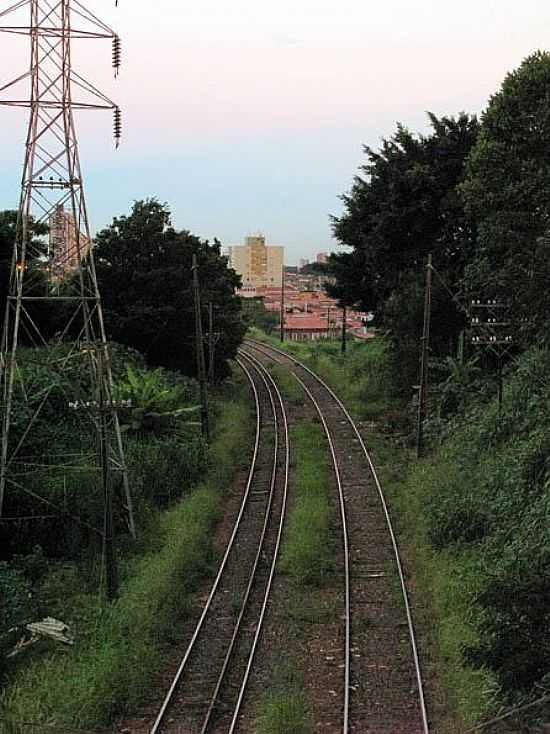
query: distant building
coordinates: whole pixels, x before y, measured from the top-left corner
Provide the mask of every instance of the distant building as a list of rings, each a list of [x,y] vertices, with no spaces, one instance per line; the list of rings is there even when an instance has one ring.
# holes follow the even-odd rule
[[[299,270],[302,270],[309,265],[309,260],[304,258],[300,258],[299,263],[299,267],[298,265]]]
[[[321,252],[317,254],[316,258],[316,262],[319,263],[323,264],[327,262],[328,258],[328,253],[326,252]]]
[[[329,334],[329,323],[326,317],[316,314],[312,315],[308,314],[286,314],[285,317],[284,329],[286,338],[293,341],[313,341],[328,338]]]
[[[273,245],[267,246],[263,235],[246,236],[244,245],[229,247],[229,258],[231,267],[241,276],[244,288],[252,288],[275,287],[281,285],[284,256],[284,247]]]
[[[77,242],[77,229],[74,217],[65,211],[62,204],[57,206],[54,213],[49,219],[49,236],[50,258],[53,276],[59,279],[78,268],[79,260],[88,254],[91,244],[90,240],[80,232]]]

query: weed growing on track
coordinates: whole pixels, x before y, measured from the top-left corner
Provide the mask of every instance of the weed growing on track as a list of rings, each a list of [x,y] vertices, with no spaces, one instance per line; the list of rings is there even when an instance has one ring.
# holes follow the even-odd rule
[[[294,377],[285,366],[279,364],[275,364],[269,369],[272,375],[279,388],[287,400],[293,405],[300,406],[305,404],[305,396],[302,388]]]
[[[271,687],[259,704],[255,721],[254,734],[313,734],[314,728],[311,714],[308,708],[304,693],[304,684],[303,675],[296,661],[291,658],[287,658],[275,664],[272,677],[272,683]]]
[[[256,734],[310,734],[313,730],[304,696],[301,692],[296,691],[292,692],[281,692],[273,694],[263,702],[257,721],[255,730]]]
[[[308,422],[302,422],[291,429],[291,443],[295,451],[295,461],[294,472],[297,497],[289,516],[286,538],[283,544],[281,564],[282,569],[299,583],[320,584],[328,573],[333,570],[333,562],[330,535],[330,513],[329,498],[330,467],[325,436],[321,426]]]
[[[176,635],[175,626],[185,613],[190,594],[202,577],[211,572],[213,527],[220,513],[223,492],[246,455],[250,439],[249,401],[225,402],[217,421],[215,438],[210,453],[210,470],[206,479],[171,510],[159,514],[152,520],[150,532],[140,540],[141,552],[125,562],[126,572],[119,599],[110,605],[94,595],[80,592],[65,596],[63,620],[73,625],[77,643],[69,650],[51,650],[37,654],[15,673],[12,684],[4,690],[0,703],[0,720],[4,720],[6,732],[19,731],[16,721],[31,721],[68,727],[87,727],[108,724],[118,715],[134,708],[150,685],[151,676],[160,664],[163,649]]]

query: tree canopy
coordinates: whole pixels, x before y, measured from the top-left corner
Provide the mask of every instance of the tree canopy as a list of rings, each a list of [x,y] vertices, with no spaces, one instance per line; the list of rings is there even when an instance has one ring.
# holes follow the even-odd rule
[[[108,336],[118,342],[133,347],[142,353],[150,364],[179,370],[191,376],[196,372],[192,280],[192,255],[197,255],[201,288],[204,334],[208,332],[207,303],[213,303],[214,331],[218,336],[215,354],[215,374],[221,377],[228,372],[227,361],[235,355],[245,330],[241,317],[240,299],[234,293],[240,282],[239,277],[227,264],[227,259],[221,255],[220,243],[203,241],[186,230],[178,231],[171,226],[169,207],[153,199],[135,202],[129,216],[115,217],[109,227],[99,232],[96,238],[96,267]]]
[[[550,276],[550,138],[550,53],[538,52],[525,59],[519,68],[506,76],[499,92],[492,96],[482,119],[480,135],[468,158],[466,178],[461,188],[468,213],[476,222],[479,230],[477,251],[467,271],[467,285],[471,294],[503,299],[511,302],[518,328],[530,339],[541,330],[550,306],[547,284]]]
[[[331,256],[330,267],[337,280],[331,292],[343,302],[377,312],[377,320],[392,334],[395,348],[400,352],[405,341],[416,342],[421,321],[411,324],[409,315],[417,311],[422,294],[421,286],[427,254],[432,252],[435,265],[451,289],[457,286],[472,255],[476,240],[475,226],[466,214],[456,186],[463,180],[465,160],[476,140],[479,126],[476,118],[463,113],[456,117],[438,117],[430,113],[431,134],[416,136],[399,123],[394,135],[383,141],[379,152],[365,146],[367,162],[362,166],[350,192],[342,197],[345,207],[343,215],[332,219],[336,239],[352,251]],[[433,320],[434,346],[443,340],[445,348],[463,325],[463,316],[447,296],[436,300]],[[416,349],[406,348],[411,369],[416,369]]]

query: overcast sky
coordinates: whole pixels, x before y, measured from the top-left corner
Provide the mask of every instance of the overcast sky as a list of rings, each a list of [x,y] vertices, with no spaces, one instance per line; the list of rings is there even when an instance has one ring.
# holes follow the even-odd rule
[[[89,209],[94,231],[108,224],[114,216],[128,212],[133,200],[153,196],[170,204],[175,225],[205,238],[219,237],[224,245],[240,243],[246,234],[262,230],[269,243],[287,246],[287,263],[335,248],[328,215],[341,212],[339,195],[347,191],[363,159],[362,144],[377,147],[381,138],[391,135],[398,120],[414,131],[426,131],[426,109],[440,115],[482,111],[507,72],[517,67],[528,53],[550,47],[550,5],[547,0],[369,0],[198,0],[120,0],[116,10],[113,0],[88,0],[87,6],[122,35],[124,54],[120,78],[114,81],[110,66],[111,49],[108,41],[79,41],[73,57],[78,70],[120,103],[124,114],[124,145],[115,153],[111,141],[112,118],[108,112],[84,113],[77,118]],[[0,107],[0,210],[17,206],[26,126],[26,112]],[[26,39],[0,36],[0,84],[28,68]]]

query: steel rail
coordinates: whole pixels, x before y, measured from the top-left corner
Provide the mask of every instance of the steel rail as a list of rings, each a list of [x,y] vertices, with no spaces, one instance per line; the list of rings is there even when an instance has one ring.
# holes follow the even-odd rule
[[[349,728],[349,702],[350,680],[350,641],[351,635],[350,586],[349,540],[348,535],[344,493],[338,460],[331,433],[325,417],[320,406],[311,392],[299,376],[293,373],[295,378],[308,396],[316,410],[321,421],[328,441],[338,488],[339,504],[342,527],[344,554],[344,587],[345,591],[344,602],[345,636],[344,683],[343,726],[342,730],[343,734],[348,734]]]
[[[269,374],[256,360],[243,353],[242,355],[252,364],[252,368],[259,376],[266,388],[274,416],[275,436],[273,463],[271,473],[269,496],[265,511],[263,524],[255,558],[239,614],[211,700],[199,734],[204,734],[208,731],[231,660],[241,629],[242,622],[246,612],[251,592],[256,580],[258,566],[264,549],[273,503],[278,472],[279,450],[279,425],[273,392],[269,385],[268,380],[275,385]],[[281,397],[275,386],[283,419],[283,426],[285,433],[285,482],[283,486],[283,501],[279,523],[276,550],[273,557],[268,581],[262,603],[261,612],[256,628],[256,632],[250,652],[243,682],[240,688],[238,702],[232,718],[232,732],[241,706],[259,639],[271,588],[271,583],[274,573],[286,504],[286,496],[288,480],[288,456],[289,448],[286,416]],[[242,361],[237,358],[237,363],[251,380],[251,375]]]
[[[409,598],[404,576],[401,558],[396,537],[384,493],[373,462],[355,422],[342,402],[329,385],[312,370],[293,356],[275,347],[253,339],[247,339],[244,343],[249,343],[253,348],[269,357],[273,358],[272,351],[295,364],[306,372],[324,388],[332,397],[341,409],[354,432],[359,442],[368,464],[375,483],[386,521],[391,541],[405,608],[410,642],[414,663],[422,722],[423,734],[430,734],[429,724],[424,692],[424,686],[416,639],[416,635]],[[295,372],[291,372],[298,381],[302,382]]]
[[[255,472],[260,440],[261,424],[260,402],[257,389],[250,374],[245,371],[253,392],[256,414],[256,425],[254,449],[246,485],[238,515],[235,522],[230,539],[221,562],[211,590],[190,641],[153,725],[150,734],[155,734],[159,731],[170,703],[196,643],[226,567],[228,559],[234,543],[249,497],[253,479]]]
[[[257,369],[261,369],[271,384],[277,397],[283,421],[283,428],[285,440],[285,453],[283,494],[280,515],[280,519],[272,561],[264,598],[245,672],[232,718],[228,734],[234,734],[237,724],[237,720],[241,709],[257,649],[266,612],[279,553],[286,512],[288,489],[290,460],[289,439],[288,421],[281,393],[279,389],[268,370],[254,357],[246,353],[247,358],[255,364]]]
[[[211,591],[191,639],[155,722],[150,734],[159,732],[176,690],[198,640],[205,620],[211,607],[232,550],[250,494],[252,484],[256,471],[261,429],[261,416],[259,392],[251,372],[241,360],[237,359],[238,364],[245,374],[252,388],[256,407],[256,435],[253,457],[241,506],[226,550]],[[201,734],[205,734],[209,728],[239,635],[261,556],[268,527],[275,489],[279,457],[279,437],[277,412],[272,392],[265,377],[255,365],[252,369],[258,374],[264,384],[272,411],[275,429],[269,496],[265,510],[263,524],[257,550],[245,593],[242,600],[240,612],[231,637],[221,669],[200,730]],[[240,709],[258,640],[269,596],[276,558],[274,558],[272,567],[253,646],[249,654],[249,661],[237,704]],[[288,480],[288,434],[286,416],[280,395],[277,396],[283,417],[285,444],[285,471],[284,498],[278,532],[279,539],[286,506],[286,496]],[[266,370],[270,382],[274,384]]]

